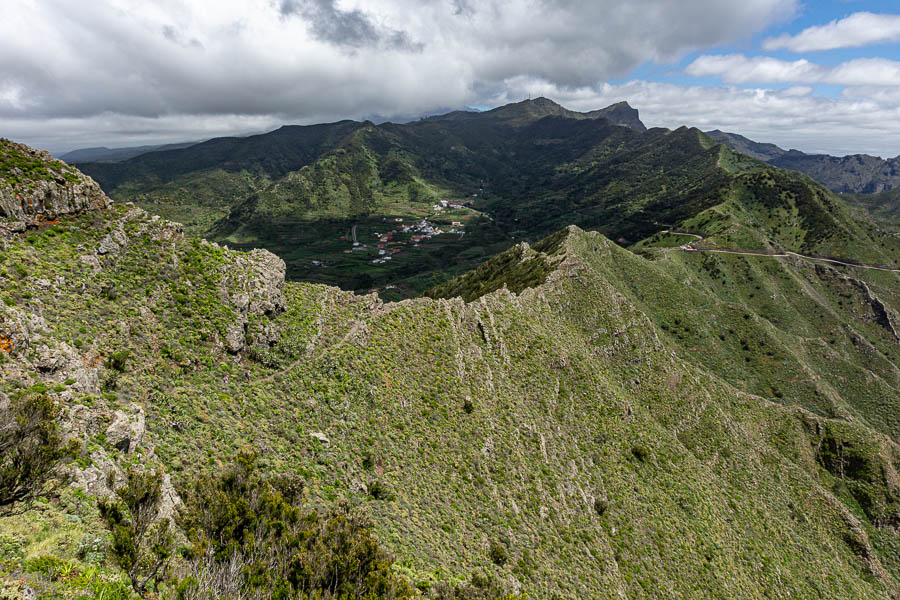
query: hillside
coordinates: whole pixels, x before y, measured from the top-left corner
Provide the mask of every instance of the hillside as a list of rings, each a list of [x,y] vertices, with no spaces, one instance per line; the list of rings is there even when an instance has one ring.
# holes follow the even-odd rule
[[[877,193],[891,190],[900,186],[900,157],[888,159],[862,154],[849,155],[840,157],[821,154],[809,154],[796,150],[785,150],[773,144],[756,142],[738,134],[713,130],[705,133],[715,140],[743,153],[781,168],[802,172],[837,193]]]
[[[20,146],[6,146],[14,160],[3,163],[0,334],[0,411],[33,396],[45,397],[62,408],[61,426],[78,444],[71,485],[23,513],[0,517],[3,572],[47,593],[78,595],[114,586],[129,597],[95,501],[122,483],[129,464],[163,469],[167,499],[160,517],[196,497],[191,488],[202,474],[223,471],[249,446],[259,452],[262,471],[293,481],[297,506],[325,511],[341,503],[371,520],[376,540],[394,555],[390,572],[410,583],[413,596],[442,597],[444,583],[457,587],[456,597],[491,598],[520,593],[530,598],[787,597],[900,598],[900,465],[897,356],[898,274],[818,263],[798,257],[745,256],[648,247],[634,253],[597,234],[569,226],[534,246],[519,245],[423,298],[395,303],[318,284],[284,281],[285,263],[266,251],[237,252],[185,236],[180,227],[129,205],[83,201],[71,210],[60,198],[96,198],[92,181]],[[729,206],[762,215],[767,207],[799,215],[828,213],[828,192],[810,198],[787,188],[756,202],[734,189]],[[31,210],[29,176],[46,172],[55,178],[39,217]],[[776,187],[779,172],[762,171],[741,185]],[[850,229],[814,242],[858,234]],[[16,215],[8,199],[20,197]]]
[[[837,199],[806,178],[781,171],[719,145],[694,128],[644,130],[634,110],[621,103],[599,111],[578,114],[541,97],[482,112],[456,112],[404,124],[342,123],[288,128],[245,139],[212,140],[185,150],[156,153],[114,165],[82,165],[120,200],[131,200],[164,217],[186,221],[186,231],[240,249],[267,248],[285,259],[289,279],[326,283],[358,291],[378,290],[388,299],[412,298],[428,288],[467,271],[519,240],[535,241],[570,224],[596,230],[628,246],[670,227],[685,226],[699,215],[720,229],[742,229],[723,242],[745,244],[747,248],[781,248],[886,264],[897,262],[893,241],[856,220]],[[780,193],[799,194],[800,204],[791,208],[801,220],[765,231],[743,225],[789,215],[762,215],[771,185],[757,186],[752,174],[763,171]],[[847,240],[805,231],[821,224]]]

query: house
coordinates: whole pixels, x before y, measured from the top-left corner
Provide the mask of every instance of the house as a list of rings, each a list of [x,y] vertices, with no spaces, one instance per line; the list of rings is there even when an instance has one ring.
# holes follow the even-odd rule
[[[451,226],[456,227],[462,227],[465,225],[461,222],[457,221],[453,221],[451,224]]]
[[[383,243],[379,243],[375,245],[377,246],[376,247],[380,249],[385,247],[385,244]]]

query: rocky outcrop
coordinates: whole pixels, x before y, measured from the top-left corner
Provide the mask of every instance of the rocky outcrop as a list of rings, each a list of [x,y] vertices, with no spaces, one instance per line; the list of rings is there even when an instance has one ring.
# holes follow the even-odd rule
[[[144,411],[139,405],[134,405],[130,413],[117,409],[112,416],[112,420],[105,433],[107,442],[120,451],[127,454],[141,443],[146,429]]]
[[[0,139],[0,219],[4,220],[3,229],[9,232],[19,232],[28,227],[34,227],[55,220],[60,216],[79,214],[93,210],[101,210],[109,207],[110,201],[95,181],[51,156],[48,152],[35,150],[24,145]]]
[[[285,310],[286,302],[283,291],[286,267],[283,260],[266,250],[254,249],[250,253],[237,256],[227,275],[223,280],[220,289],[221,298],[233,306],[238,314],[237,320],[228,326],[225,332],[225,346],[228,352],[235,354],[244,350],[250,345],[260,348],[268,348],[277,341],[280,335],[280,328],[267,318]]]

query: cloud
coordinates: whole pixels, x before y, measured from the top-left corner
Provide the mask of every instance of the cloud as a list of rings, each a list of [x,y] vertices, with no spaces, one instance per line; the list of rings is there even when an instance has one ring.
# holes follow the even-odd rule
[[[162,130],[170,123],[191,123],[191,116],[230,131],[227,121],[254,120],[303,123],[378,115],[394,119],[441,109],[481,104],[504,94],[507,81],[520,77],[538,78],[565,89],[596,86],[603,81],[624,76],[647,60],[667,65],[694,51],[745,39],[794,14],[798,0],[745,0],[731,7],[718,0],[635,0],[626,4],[615,0],[344,0],[217,0],[214,10],[206,0],[98,0],[75,4],[67,0],[23,0],[0,21],[0,136],[13,129],[25,133],[23,141],[40,139],[56,148],[82,143],[53,132],[58,123],[74,124],[79,119],[96,128],[91,137],[112,144],[135,141],[131,129],[119,126],[131,117],[141,130],[151,130],[152,119],[158,119]]]
[[[545,83],[520,81],[521,89],[538,91],[575,110],[588,110],[624,100],[640,110],[641,119],[648,126],[675,128],[681,125],[695,126],[703,130],[719,129],[740,133],[757,141],[774,143],[786,149],[794,148],[813,153],[843,154],[866,153],[890,158],[900,154],[900,112],[896,108],[900,102],[900,87],[877,88],[878,94],[863,88],[849,88],[839,97],[831,98],[810,94],[810,88],[794,87],[780,90],[726,86],[692,86],[635,80],[619,85],[600,85],[596,89],[560,90]]]
[[[900,15],[878,14],[867,12],[858,12],[839,20],[835,20],[825,25],[810,27],[795,35],[785,34],[764,40],[763,48],[768,51],[786,49],[796,53],[855,47],[900,41]]]
[[[396,48],[418,48],[422,46],[412,42],[406,32],[375,26],[361,9],[342,10],[337,7],[334,0],[282,0],[279,9],[282,17],[300,16],[307,22],[311,31],[316,38],[339,46],[348,46],[356,48],[381,44]]]
[[[801,82],[820,81],[825,69],[806,60],[786,61],[768,57],[749,57],[739,54],[729,55],[705,55],[697,58],[684,69],[687,74],[697,77],[713,76],[720,77],[726,82],[735,83],[758,82]]]
[[[847,61],[834,66],[825,66],[812,63],[805,59],[786,61],[765,56],[749,57],[739,54],[729,55],[705,55],[697,58],[684,69],[687,74],[697,77],[716,76],[729,83],[820,83],[838,85],[867,86],[900,86],[900,62],[881,58],[864,58]]]

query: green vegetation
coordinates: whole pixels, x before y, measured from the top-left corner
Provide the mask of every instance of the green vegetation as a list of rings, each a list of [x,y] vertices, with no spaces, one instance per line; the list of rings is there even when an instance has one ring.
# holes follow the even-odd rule
[[[144,598],[151,598],[151,589],[158,593],[159,583],[168,577],[167,568],[174,550],[174,538],[170,530],[171,521],[167,518],[157,519],[161,493],[162,474],[158,472],[141,472],[133,468],[128,470],[125,484],[116,490],[118,501],[100,500],[98,504],[100,515],[112,532],[112,553],[131,581],[134,591]]]
[[[6,401],[6,405],[0,405],[0,514],[15,510],[26,510],[36,498],[45,496],[52,491],[48,488],[62,483],[62,475],[57,472],[61,462],[73,454],[73,448],[64,443],[57,426],[60,409],[46,394],[46,386],[39,384],[30,390],[17,390]]]
[[[803,175],[779,170],[718,144],[696,129],[645,130],[629,107],[617,105],[591,113],[575,113],[542,98],[479,113],[452,113],[402,125],[343,122],[309,127],[290,127],[244,140],[225,138],[174,151],[151,153],[119,164],[82,164],[117,200],[132,200],[154,213],[188,222],[188,232],[240,249],[267,248],[287,261],[289,279],[331,284],[361,292],[377,288],[388,301],[410,297],[475,268],[479,263],[521,241],[535,242],[572,224],[597,230],[624,245],[635,244],[667,228],[705,226],[703,234],[718,234],[718,243],[822,253],[863,261],[896,264],[900,261],[900,241],[877,228],[868,232],[836,197]],[[418,244],[397,236],[389,261],[379,261],[379,234],[425,218],[446,231],[453,222],[463,222],[465,234],[442,235]],[[461,204],[465,209],[433,211],[440,200]],[[361,247],[352,252],[352,227],[356,226]]]
[[[115,205],[8,238],[0,262],[0,285],[14,305],[0,304],[0,394],[11,398],[20,390],[45,396],[62,409],[58,421],[77,438],[76,482],[24,513],[0,518],[1,574],[52,595],[87,595],[94,584],[196,599],[213,580],[236,592],[442,598],[889,597],[898,595],[900,482],[897,274],[828,264],[795,256],[714,254],[645,243],[630,251],[602,236],[572,227],[494,257],[473,272],[433,287],[427,297],[393,303],[309,282],[280,282],[280,263],[264,253],[243,254],[181,235],[177,227],[126,205]],[[677,225],[704,235],[703,244],[782,245],[817,252],[857,251],[867,260],[889,259],[887,247],[865,248],[882,230],[815,185],[764,166],[741,171],[741,160],[692,132],[646,132],[685,154],[678,160],[653,144],[640,147],[689,182],[681,164],[716,159],[706,184],[719,195],[679,192],[686,203],[660,208],[687,217],[658,224],[637,209],[635,180],[617,186],[636,203],[622,207],[635,231]],[[142,518],[140,509],[177,494],[183,504],[169,529],[179,553]],[[117,252],[97,252],[107,235],[119,240]],[[434,121],[421,126],[420,135],[438,136]],[[611,128],[622,139],[639,133]],[[523,120],[516,131],[537,131]],[[608,126],[594,122],[589,137]]]
[[[35,180],[74,182],[78,180],[77,172],[59,161],[47,161],[40,157],[27,155],[15,144],[6,139],[0,138],[0,180],[13,185]]]
[[[242,452],[230,469],[220,476],[202,479],[195,484],[180,524],[191,540],[188,552],[192,573],[179,583],[180,596],[186,598],[240,597],[293,598],[370,598],[401,599],[413,596],[409,585],[391,570],[392,560],[380,547],[370,532],[367,520],[346,507],[321,516],[315,511],[304,514],[297,503],[303,484],[291,478],[266,476],[259,473],[255,454]]]

